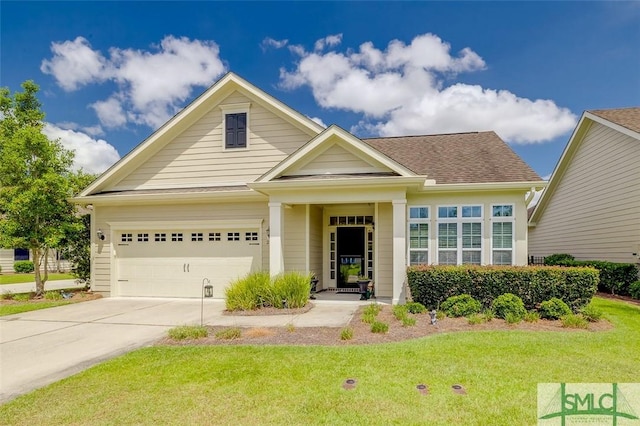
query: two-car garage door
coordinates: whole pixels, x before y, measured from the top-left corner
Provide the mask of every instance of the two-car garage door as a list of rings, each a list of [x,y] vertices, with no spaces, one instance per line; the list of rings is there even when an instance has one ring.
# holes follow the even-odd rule
[[[122,296],[180,297],[201,297],[204,278],[209,279],[214,289],[214,297],[223,298],[225,289],[231,281],[248,273],[261,269],[261,241],[259,228],[199,229],[182,228],[177,226],[170,229],[141,229],[118,231],[114,232],[115,261],[116,273],[115,294]]]

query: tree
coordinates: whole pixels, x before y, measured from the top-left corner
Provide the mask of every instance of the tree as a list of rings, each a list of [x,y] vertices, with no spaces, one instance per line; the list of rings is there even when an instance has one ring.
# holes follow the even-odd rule
[[[44,114],[41,110],[41,105],[36,96],[39,89],[37,85],[30,80],[22,84],[23,92],[18,92],[11,96],[7,88],[0,89],[0,217],[0,247],[24,247],[30,249],[35,267],[36,293],[38,296],[44,294],[44,285],[48,278],[47,262],[49,248],[58,247],[65,234],[78,225],[74,218],[74,206],[66,200],[74,194],[70,179],[73,153],[63,148],[59,141],[51,141],[42,133]]]

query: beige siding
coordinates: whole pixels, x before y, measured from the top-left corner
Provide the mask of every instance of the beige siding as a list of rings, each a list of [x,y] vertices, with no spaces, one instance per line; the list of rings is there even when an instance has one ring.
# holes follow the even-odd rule
[[[380,165],[371,164],[338,144],[335,144],[330,147],[297,170],[289,171],[284,175],[304,175],[323,174],[328,173],[332,174],[351,173],[366,173],[387,172],[390,170]]]
[[[183,132],[116,185],[113,189],[144,189],[232,184],[251,182],[269,170],[309,140],[310,136],[253,101],[249,114],[249,149],[224,150],[222,137],[223,112],[217,105],[187,130]],[[235,91],[234,93],[222,101],[220,105],[252,102]]]
[[[407,206],[428,206],[430,216],[429,225],[429,260],[431,264],[437,264],[438,260],[437,221],[438,206],[450,206],[479,205],[483,206],[482,219],[483,226],[482,259],[482,264],[492,264],[492,242],[492,205],[499,204],[514,204],[514,246],[513,259],[515,265],[527,265],[527,215],[524,192],[484,192],[483,193],[431,194],[410,195],[407,200]],[[407,251],[409,242],[409,235],[407,230]]]
[[[640,249],[640,141],[597,123],[593,123],[569,163],[536,226],[530,229],[529,242],[529,251],[532,255],[543,256],[555,253],[569,253],[580,259],[599,259],[620,262],[637,262],[638,258],[634,256]]]
[[[375,237],[378,241],[377,246],[378,251],[377,256],[377,275],[374,280],[376,288],[376,296],[381,297],[392,297],[393,285],[393,208],[391,203],[380,203],[378,206],[378,215],[375,219]]]
[[[14,249],[0,249],[0,272],[8,273],[9,272],[13,272],[14,254]]]
[[[92,286],[93,290],[106,295],[110,295],[113,268],[112,259],[112,242],[118,236],[110,234],[112,230],[109,223],[120,222],[147,222],[149,229],[153,227],[152,223],[169,223],[173,221],[236,220],[248,219],[263,220],[263,228],[268,225],[268,208],[266,203],[203,204],[166,205],[152,206],[120,206],[116,207],[94,206],[94,230],[101,229],[107,237],[103,242],[97,239],[92,231]],[[268,270],[269,260],[269,249],[268,244],[262,243],[262,270]],[[261,235],[261,240],[265,241],[265,235]]]
[[[312,205],[310,207],[310,222],[309,249],[310,253],[309,266],[310,272],[313,272],[319,281],[318,286],[318,290],[322,288],[323,282],[323,212],[321,207]]]
[[[0,249],[0,271],[5,273],[14,272],[13,266],[15,261],[14,258],[14,249]],[[56,261],[56,254],[55,250],[50,250],[48,258],[48,270],[51,272],[57,272],[58,270],[66,272],[70,270],[71,266],[69,262],[64,260],[60,261]],[[29,254],[31,260],[31,251]]]

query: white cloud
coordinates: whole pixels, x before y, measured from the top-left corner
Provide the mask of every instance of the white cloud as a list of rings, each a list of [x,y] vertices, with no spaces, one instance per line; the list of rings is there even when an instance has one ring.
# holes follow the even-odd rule
[[[114,80],[118,85],[118,91],[112,94],[108,99],[99,101],[91,105],[96,112],[103,125],[107,127],[118,127],[130,122],[147,125],[153,128],[160,126],[179,110],[179,105],[187,99],[195,86],[208,86],[225,71],[225,66],[219,56],[219,46],[211,41],[191,40],[185,37],[178,38],[170,35],[165,37],[158,46],[154,46],[148,51],[111,47],[108,59],[99,51],[93,50],[86,39],[79,37],[72,41],[52,44],[53,58],[42,62],[41,71],[52,75],[63,89],[70,91],[88,84]]]
[[[330,35],[324,38],[320,39],[315,42],[314,47],[315,51],[320,51],[327,47],[331,47],[336,46],[341,43],[343,35],[341,33],[334,35]]]
[[[59,139],[61,143],[66,149],[73,150],[75,154],[73,169],[76,170],[82,169],[86,172],[95,174],[101,173],[121,158],[116,149],[106,141],[101,139],[94,139],[85,133],[70,129],[65,129],[51,123],[47,123],[44,127],[43,132],[48,138],[54,140]]]
[[[105,134],[102,128],[99,124],[92,126],[83,126],[74,122],[66,121],[62,122],[56,123],[57,126],[61,128],[75,130],[81,130],[86,133],[93,136],[102,136]]]
[[[364,114],[364,119],[350,130],[385,136],[472,131],[495,130],[502,138],[515,143],[530,143],[547,141],[570,131],[576,123],[576,116],[567,109],[558,107],[552,100],[535,100],[519,97],[506,90],[495,90],[457,82],[446,87],[445,83],[457,77],[460,73],[480,71],[486,68],[485,61],[469,47],[465,47],[456,54],[451,54],[451,46],[432,33],[416,36],[409,45],[397,40],[391,41],[385,50],[378,49],[370,42],[363,43],[357,51],[348,50],[344,53],[333,50],[324,52],[319,50],[337,45],[342,38],[317,40],[312,53],[299,46],[291,51],[301,57],[292,71],[280,70],[280,86],[287,89],[309,86],[319,106],[351,111]]]
[[[323,121],[321,118],[317,117],[307,117],[309,118],[314,122],[326,128],[327,126]]]
[[[279,49],[285,47],[288,43],[288,39],[278,40],[274,39],[270,37],[266,37],[261,43],[260,46],[263,51],[265,51],[270,48]]]

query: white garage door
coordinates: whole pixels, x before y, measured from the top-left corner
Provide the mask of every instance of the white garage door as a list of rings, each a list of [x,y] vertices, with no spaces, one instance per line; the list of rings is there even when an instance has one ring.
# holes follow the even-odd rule
[[[116,254],[116,294],[122,296],[187,297],[201,297],[203,280],[208,277],[214,289],[214,297],[223,298],[225,289],[232,280],[261,269],[261,242],[259,229],[184,230],[176,226],[176,230],[135,230],[119,231],[114,234]]]

